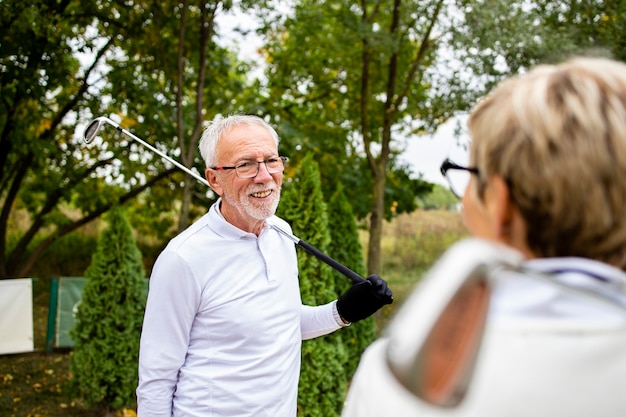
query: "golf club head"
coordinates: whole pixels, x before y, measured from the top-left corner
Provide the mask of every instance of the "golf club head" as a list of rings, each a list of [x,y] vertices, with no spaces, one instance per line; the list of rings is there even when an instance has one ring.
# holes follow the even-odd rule
[[[102,127],[106,124],[110,124],[116,128],[119,126],[109,119],[105,117],[98,117],[89,124],[85,130],[83,138],[84,143],[87,144],[91,142],[98,134]]]
[[[510,249],[478,239],[467,239],[451,247],[427,274],[405,303],[389,326],[389,340],[387,352],[387,364],[393,376],[413,395],[425,402],[438,407],[449,408],[459,405],[465,397],[470,385],[481,344],[488,310],[492,284],[490,276],[494,269],[503,265],[518,265],[522,259],[522,255]]]
[[[93,120],[86,128],[83,139],[84,143],[88,143],[96,137],[101,128],[106,124],[113,126],[117,130],[137,143],[151,151],[189,175],[208,187],[210,187],[208,181],[197,173],[188,168],[166,154],[132,133],[124,129],[119,124],[106,117],[102,116]]]

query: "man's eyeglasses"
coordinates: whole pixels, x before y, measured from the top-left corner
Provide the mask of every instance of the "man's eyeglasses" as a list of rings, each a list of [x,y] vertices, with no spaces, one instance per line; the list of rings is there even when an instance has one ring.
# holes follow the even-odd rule
[[[259,171],[259,166],[261,163],[265,164],[267,171],[271,174],[275,174],[283,172],[288,158],[283,156],[272,158],[261,161],[251,161],[243,162],[234,166],[214,166],[208,168],[215,170],[235,170],[237,177],[244,179],[253,178],[257,176]]]
[[[441,173],[446,179],[452,192],[457,198],[462,199],[464,193],[470,181],[472,174],[479,174],[478,168],[474,167],[464,167],[457,164],[448,159],[445,159],[440,168]]]

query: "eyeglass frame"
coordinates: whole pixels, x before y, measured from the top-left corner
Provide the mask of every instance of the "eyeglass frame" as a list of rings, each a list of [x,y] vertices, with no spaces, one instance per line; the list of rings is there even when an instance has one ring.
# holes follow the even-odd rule
[[[266,170],[271,174],[276,174],[284,171],[285,166],[289,158],[284,156],[275,157],[260,161],[245,161],[233,166],[217,166],[207,167],[210,169],[219,171],[234,170],[237,177],[243,179],[247,179],[254,178],[258,175],[259,171],[259,167],[261,163],[265,164]],[[247,177],[241,177],[236,169],[248,164],[256,163],[256,171],[254,175]],[[282,171],[270,172],[267,166],[267,162],[274,159],[278,159],[282,160],[283,166]]]
[[[449,185],[449,188],[456,197],[461,200],[463,196],[462,195],[458,195],[453,186],[451,181],[447,175],[448,170],[460,170],[470,172],[470,174],[480,175],[480,170],[476,167],[465,167],[457,164],[452,161],[447,157],[442,163],[440,167],[440,171],[447,181]]]

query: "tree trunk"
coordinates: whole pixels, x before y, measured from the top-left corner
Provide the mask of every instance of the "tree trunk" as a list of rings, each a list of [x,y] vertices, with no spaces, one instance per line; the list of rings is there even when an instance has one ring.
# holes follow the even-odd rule
[[[185,183],[183,188],[183,192],[182,201],[178,224],[178,233],[182,232],[190,223],[189,214],[193,191],[195,184],[193,179],[189,175],[185,179]]]
[[[367,264],[368,274],[379,274],[382,272],[381,249],[382,230],[384,217],[384,191],[386,178],[384,170],[380,170],[380,175],[374,176],[373,199],[370,217],[370,228]]]

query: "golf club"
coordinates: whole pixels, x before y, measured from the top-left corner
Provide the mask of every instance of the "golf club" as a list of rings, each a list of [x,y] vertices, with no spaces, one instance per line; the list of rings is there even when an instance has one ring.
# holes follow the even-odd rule
[[[457,242],[442,255],[421,280],[397,312],[387,329],[388,342],[385,354],[385,361],[390,374],[410,393],[429,404],[444,408],[454,408],[463,401],[471,387],[475,368],[480,359],[481,347],[486,330],[485,326],[492,292],[497,283],[517,279],[520,275],[563,290],[573,295],[586,298],[626,315],[626,308],[621,299],[603,291],[556,279],[554,274],[565,271],[577,272],[576,269],[542,272],[525,267],[523,254],[508,247],[478,238],[467,238]]]
[[[517,265],[522,261],[520,253],[475,238],[467,238],[449,248],[421,280],[389,325],[388,334],[389,342],[386,354],[387,366],[394,378],[411,393],[422,400],[437,407],[448,408],[456,407],[464,400],[471,384],[483,337],[492,288],[491,272],[494,265]]]
[[[107,124],[114,127],[117,130],[158,155],[178,168],[208,187],[209,184],[207,180],[148,143],[122,127],[117,123],[106,117],[98,117],[91,122],[87,127],[84,134],[84,142],[89,143],[95,138],[102,127]],[[322,252],[318,249],[276,225],[268,221],[268,223],[271,227],[287,237],[306,252],[314,256],[351,280],[354,284],[366,281],[362,276]]]

